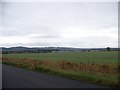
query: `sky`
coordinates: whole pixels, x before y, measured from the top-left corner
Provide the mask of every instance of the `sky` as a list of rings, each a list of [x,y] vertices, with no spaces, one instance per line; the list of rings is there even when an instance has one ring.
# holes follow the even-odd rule
[[[0,17],[2,17],[2,28],[0,36],[0,46],[5,47],[21,46],[32,47],[67,47],[88,48],[105,48],[109,46],[110,47],[118,47],[118,3],[116,2],[2,2],[2,4],[0,4],[1,9],[0,10],[1,12]]]

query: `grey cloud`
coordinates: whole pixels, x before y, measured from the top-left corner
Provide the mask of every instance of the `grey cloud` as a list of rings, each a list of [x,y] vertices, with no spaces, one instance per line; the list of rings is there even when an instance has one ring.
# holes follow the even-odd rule
[[[45,3],[41,2],[37,3],[30,2],[32,3],[24,2],[19,3],[17,2],[8,3],[10,2],[4,2],[3,5],[3,26],[2,37],[7,37],[16,36],[28,38],[25,40],[31,40],[31,43],[22,43],[25,45],[30,46],[34,45],[35,46],[47,46],[51,45],[56,46],[60,45],[63,46],[84,47],[95,47],[99,46],[103,47],[107,45],[116,46],[115,35],[117,36],[117,23],[118,25],[117,19],[118,21],[117,12],[117,3],[111,3],[107,2],[97,3],[96,2],[92,3],[82,3],[84,2],[76,3],[64,3],[66,2],[57,3],[51,2],[53,3]],[[104,34],[99,37],[94,35],[93,37],[88,37],[89,34],[90,33],[95,31],[97,35],[101,31]],[[80,36],[84,29],[88,28],[87,29],[89,33],[85,34],[81,36],[85,37],[83,38],[77,36]],[[5,45],[3,46],[9,45],[9,43],[10,42],[7,42],[1,45]],[[11,45],[18,45],[21,43],[13,43],[15,44],[10,44]],[[110,34],[111,36],[110,38],[106,37],[109,36],[106,34]],[[66,36],[70,31],[71,37],[70,35]],[[76,27],[80,27],[82,29],[80,29]],[[71,29],[77,29],[75,30],[69,30]],[[107,40],[104,43],[103,40]],[[80,35],[75,35],[75,34],[79,34]]]
[[[32,38],[36,39],[34,38],[39,39],[49,39],[54,38],[52,39],[57,38],[61,38],[61,36],[60,35],[50,34],[37,34],[29,37]]]

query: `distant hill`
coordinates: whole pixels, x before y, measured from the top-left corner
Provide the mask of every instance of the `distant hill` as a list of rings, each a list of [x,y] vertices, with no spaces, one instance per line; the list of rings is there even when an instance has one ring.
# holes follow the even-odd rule
[[[106,51],[106,48],[76,48],[62,47],[48,47],[34,48],[23,47],[19,46],[20,47],[12,47],[8,48],[2,47],[2,53],[39,53],[44,52],[42,53],[52,52],[55,51],[53,52],[67,51]],[[115,50],[116,51],[120,49],[116,48],[111,48],[111,50]]]

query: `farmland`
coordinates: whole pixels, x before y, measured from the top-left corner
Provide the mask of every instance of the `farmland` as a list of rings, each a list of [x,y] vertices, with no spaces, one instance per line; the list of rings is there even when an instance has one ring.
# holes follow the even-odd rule
[[[14,58],[30,58],[38,60],[49,60],[60,61],[62,60],[74,62],[112,62],[114,63],[118,61],[118,52],[116,51],[110,51],[112,52],[105,51],[99,52],[95,51],[97,52],[93,51],[95,52],[62,52],[54,53],[56,52],[48,53],[35,53],[27,54],[29,53],[25,54],[27,53],[23,54],[3,54],[3,57]]]
[[[119,86],[118,85],[118,76],[119,78],[118,71],[118,52],[116,51],[94,51],[86,52],[72,51],[70,52],[59,52],[41,53],[32,53],[14,54],[3,54],[2,57],[3,61],[1,61],[5,64],[13,65],[14,66],[21,67],[37,71],[50,73],[51,74],[55,74],[69,78],[79,80],[87,81],[93,83],[115,87]]]

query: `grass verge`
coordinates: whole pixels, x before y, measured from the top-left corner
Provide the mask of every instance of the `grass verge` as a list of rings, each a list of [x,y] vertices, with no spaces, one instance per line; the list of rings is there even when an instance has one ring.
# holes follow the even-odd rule
[[[3,62],[1,63],[13,66],[27,69],[39,72],[42,72],[50,74],[62,76],[62,77],[71,79],[76,80],[84,81],[85,82],[97,84],[105,86],[114,87],[120,87],[119,83],[118,82],[118,76],[113,76],[115,77],[108,75],[102,75],[93,73],[83,72],[77,72],[73,71],[61,70],[51,68],[40,65],[39,66],[37,65],[33,67],[29,66],[31,65],[19,64],[11,62]]]

